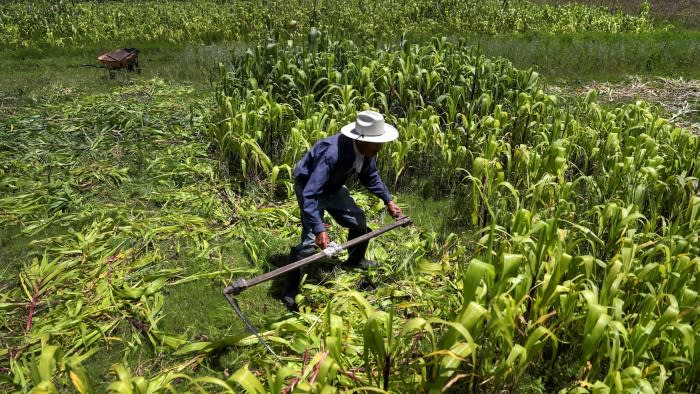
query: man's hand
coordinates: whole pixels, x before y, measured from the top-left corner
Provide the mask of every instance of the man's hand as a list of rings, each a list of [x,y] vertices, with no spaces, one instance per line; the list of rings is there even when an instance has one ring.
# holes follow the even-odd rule
[[[400,207],[393,201],[390,201],[386,204],[388,211],[393,218],[397,219],[404,216],[402,211]]]
[[[324,231],[317,234],[315,239],[315,243],[318,247],[322,249],[322,250],[327,248],[330,241],[327,232]]]

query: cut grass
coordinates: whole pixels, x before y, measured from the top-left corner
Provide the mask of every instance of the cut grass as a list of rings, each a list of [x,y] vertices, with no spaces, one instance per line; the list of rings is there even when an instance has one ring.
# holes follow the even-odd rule
[[[69,234],[87,234],[92,223],[116,221],[127,228],[149,222],[166,229],[183,214],[207,216],[196,204],[180,204],[178,198],[189,198],[186,190],[196,184],[201,194],[212,187],[200,173],[206,164],[206,145],[198,142],[195,129],[183,127],[189,117],[188,106],[202,99],[196,91],[169,87],[150,80],[106,94],[86,93],[79,97],[66,98],[65,102],[41,99],[34,108],[16,107],[16,113],[2,120],[5,130],[15,130],[2,141],[10,150],[4,152],[3,179],[3,198],[42,190],[49,181],[43,172],[46,167],[71,159],[71,167],[55,171],[54,178],[63,182],[70,195],[79,195],[80,202],[67,205],[50,226],[31,235],[24,233],[25,225],[45,218],[40,209],[19,217],[24,224],[0,226],[0,259],[3,263],[0,273],[0,287],[3,291],[14,290],[19,286],[18,274],[27,270],[30,261],[47,251],[50,259],[54,259],[62,241],[57,237]],[[110,382],[109,369],[115,362],[125,361],[148,373],[166,367],[178,358],[165,357],[149,345],[149,341],[129,319],[135,311],[117,311],[115,318],[122,319],[118,326],[103,336],[112,338],[104,342],[94,361],[88,364],[90,374],[98,385]],[[153,264],[132,273],[134,279],[182,267],[177,279],[183,275],[221,272],[221,263],[232,269],[248,266],[239,257],[240,242],[228,241],[221,249],[225,254],[221,259],[198,257],[196,239],[180,236],[162,237],[158,242],[146,242],[144,248],[159,249]],[[209,312],[217,299],[222,307],[227,307],[219,289],[224,286],[219,279],[216,292],[193,291],[193,283],[212,285],[212,279],[171,286],[173,297],[195,302],[191,305],[184,303],[185,308]],[[3,348],[12,349],[22,344],[26,311],[19,307],[0,326]],[[67,180],[76,174],[99,174],[102,168],[127,169],[125,181],[114,182],[107,177],[81,190]],[[169,312],[170,303],[161,316],[164,326],[173,318],[169,327],[185,327],[188,322],[179,311]],[[45,299],[62,297],[52,294],[41,298],[34,321],[47,320],[51,308],[44,310]],[[36,168],[22,164],[28,145],[42,161]],[[145,242],[138,238],[122,239],[122,251]],[[7,204],[0,214],[13,219],[14,206]],[[216,251],[222,241],[212,232],[211,244]],[[242,328],[232,325],[231,331],[242,336]],[[113,230],[106,240],[119,237],[118,232]],[[151,117],[128,123],[146,113]],[[119,147],[118,159],[110,152]],[[209,319],[196,319],[204,324],[212,323]],[[26,302],[16,298],[2,301]],[[182,161],[192,166],[180,168]],[[125,222],[123,212],[130,213]]]
[[[210,187],[206,178],[189,178],[175,174],[153,180],[159,166],[149,167],[153,163],[171,164],[205,155],[206,144],[196,144],[195,130],[174,129],[182,123],[177,117],[183,114],[182,109],[202,99],[202,91],[195,91],[186,96],[180,90],[167,99],[161,94],[150,96],[141,94],[152,90],[150,83],[135,75],[127,89],[115,84],[109,94],[85,92],[77,97],[68,94],[60,100],[37,99],[36,108],[16,107],[11,122],[41,113],[41,119],[53,119],[52,127],[64,127],[85,130],[84,138],[95,138],[94,132],[106,139],[97,146],[102,151],[89,153],[90,161],[76,152],[76,157],[83,157],[73,170],[77,171],[81,166],[94,167],[94,160],[112,157],[111,150],[122,136],[93,129],[92,123],[104,123],[106,114],[95,112],[97,120],[80,113],[66,119],[63,111],[74,106],[87,111],[91,108],[98,109],[107,104],[118,104],[124,113],[147,113],[162,117],[143,123],[140,131],[125,125],[123,118],[111,117],[108,123],[130,136],[140,136],[140,141],[121,147],[117,168],[128,168],[129,181],[116,184],[98,184],[84,194],[80,205],[71,206],[67,213],[99,211],[102,207],[115,214],[128,208],[138,213],[133,221],[142,221],[168,214],[169,209],[182,214],[205,215],[192,205],[179,206],[165,198],[162,203],[158,195],[170,195],[193,183],[205,190]],[[156,273],[162,270],[181,269],[163,290],[164,305],[158,321],[158,329],[191,343],[203,341],[224,339],[232,343],[189,367],[187,373],[223,376],[225,369],[235,370],[244,363],[240,356],[247,353],[233,344],[237,340],[251,335],[223,297],[221,291],[232,277],[218,277],[176,282],[189,276],[224,271],[245,273],[234,276],[251,277],[282,264],[290,246],[296,242],[299,228],[288,228],[276,234],[276,230],[250,232],[251,242],[262,246],[259,251],[262,264],[256,265],[249,257],[241,239],[213,234],[207,238],[210,250],[219,251],[208,258],[196,258],[197,250],[186,250],[188,244],[183,240],[184,249],[177,253],[176,239],[166,239],[150,246],[162,251],[162,256],[138,275]],[[110,369],[116,363],[126,363],[135,374],[150,375],[187,361],[186,356],[177,356],[154,349],[138,325],[147,323],[123,318],[117,326],[105,335],[112,338],[102,343],[100,351],[86,363],[87,371],[99,392],[115,379]],[[4,263],[0,278],[3,288],[18,286],[17,277],[29,258],[41,256],[47,244],[30,242],[74,231],[83,234],[96,217],[91,214],[69,226],[57,224],[31,236],[22,233],[19,225],[3,226],[0,230],[0,257]],[[262,284],[246,291],[238,297],[242,309],[254,325],[264,328],[288,313],[281,302],[274,297],[282,280]],[[399,195],[396,199],[406,202],[406,212],[436,229],[444,227],[444,223],[436,217],[446,203],[440,200],[420,205],[420,197]],[[184,143],[191,143],[203,151],[186,156],[167,157],[167,152]],[[12,321],[13,337],[21,338],[24,321]],[[84,149],[84,142],[77,140],[64,147],[81,153]],[[225,232],[222,223],[212,223],[210,228]],[[45,151],[45,160],[52,161],[54,152]],[[25,175],[36,180],[43,179],[41,173]],[[310,277],[309,284],[317,283],[315,277]],[[288,200],[283,204],[293,206],[295,202]],[[173,150],[171,154],[180,154],[184,151]],[[15,129],[23,126],[19,123],[14,123]],[[50,144],[42,144],[42,149],[47,149]],[[175,138],[178,144],[168,143]],[[164,132],[171,138],[162,138]]]
[[[591,90],[598,91],[598,100],[604,104],[611,104],[630,103],[640,99],[661,107],[663,115],[679,126],[688,128],[696,134],[700,134],[700,80],[688,80],[681,78],[676,79],[662,78],[643,78],[632,76],[618,83],[600,82],[588,82],[578,86],[549,86],[547,90],[559,96],[566,96],[583,97]]]

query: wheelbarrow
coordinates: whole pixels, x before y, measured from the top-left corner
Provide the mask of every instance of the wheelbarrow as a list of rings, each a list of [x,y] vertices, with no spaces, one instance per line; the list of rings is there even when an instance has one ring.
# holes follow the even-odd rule
[[[108,70],[110,79],[113,79],[116,71],[126,70],[127,71],[140,73],[141,69],[138,62],[138,56],[140,51],[136,48],[121,48],[98,56],[99,65],[87,64],[83,64],[84,67],[89,67],[104,68]]]

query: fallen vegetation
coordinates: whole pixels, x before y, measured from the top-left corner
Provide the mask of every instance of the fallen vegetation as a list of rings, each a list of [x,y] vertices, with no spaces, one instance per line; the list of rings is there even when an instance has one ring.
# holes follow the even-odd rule
[[[248,392],[423,391],[618,392],[698,391],[700,368],[698,281],[700,273],[700,137],[676,123],[693,117],[697,82],[677,79],[631,80],[625,86],[590,82],[573,88],[547,89],[533,69],[515,67],[508,59],[490,57],[463,40],[437,36],[427,40],[399,36],[384,43],[369,24],[357,23],[368,36],[354,41],[328,31],[306,37],[308,25],[300,18],[299,27],[277,26],[284,19],[253,20],[261,40],[231,52],[215,70],[212,92],[157,80],[125,77],[108,92],[33,98],[33,105],[11,104],[12,112],[0,119],[0,257],[7,262],[0,271],[0,391],[17,392]],[[381,264],[368,272],[338,270],[330,261],[308,272],[299,300],[300,313],[286,313],[274,298],[274,285],[257,287],[239,296],[241,305],[280,359],[269,354],[236,318],[220,293],[234,278],[270,271],[299,236],[298,209],[291,193],[291,167],[314,141],[333,133],[367,107],[377,109],[399,128],[401,138],[381,151],[382,175],[417,224],[373,241],[368,256]],[[485,28],[509,30],[543,15],[528,8],[502,19],[504,13],[530,2],[492,2]],[[374,228],[389,220],[377,201],[360,192],[353,194]],[[618,27],[628,22],[647,26],[645,17],[614,15],[600,20]],[[601,12],[580,6],[557,9],[577,20]],[[433,2],[403,2],[431,15]],[[26,44],[51,45],[41,31]],[[658,94],[667,109],[639,99]],[[326,17],[342,17],[349,10],[319,11]],[[680,89],[674,96],[655,89],[656,85]],[[342,241],[345,232],[332,226],[331,238]]]

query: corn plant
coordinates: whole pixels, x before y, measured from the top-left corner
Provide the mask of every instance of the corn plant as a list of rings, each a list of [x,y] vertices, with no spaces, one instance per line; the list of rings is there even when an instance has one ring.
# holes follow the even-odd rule
[[[326,351],[340,367],[337,384],[397,391],[457,387],[513,389],[528,370],[566,358],[577,367],[581,387],[561,386],[574,391],[602,389],[656,391],[669,387],[694,387],[696,380],[683,378],[697,369],[695,343],[691,333],[697,320],[681,320],[683,313],[695,316],[693,287],[697,280],[697,249],[690,246],[697,237],[697,198],[693,181],[698,175],[698,139],[673,126],[642,101],[606,111],[596,102],[593,94],[573,103],[541,91],[534,72],[514,69],[508,62],[488,60],[474,50],[438,38],[427,45],[402,45],[378,50],[327,39],[313,54],[296,47],[255,48],[236,60],[219,93],[223,97],[245,97],[260,86],[269,86],[265,94],[293,107],[289,123],[276,123],[273,134],[290,135],[285,146],[268,143],[259,146],[276,164],[291,166],[313,141],[334,133],[358,111],[370,107],[384,110],[388,121],[397,125],[402,138],[380,158],[397,185],[409,185],[431,176],[442,186],[436,193],[452,193],[461,201],[457,214],[469,231],[455,235],[457,244],[450,247],[453,254],[441,264],[431,263],[427,243],[416,243],[400,266],[401,272],[445,273],[444,290],[406,291],[395,285],[386,294],[409,299],[398,304],[377,298],[371,304],[357,294],[308,286],[308,308],[328,302],[323,311],[325,325],[310,317],[273,326],[270,337],[296,354],[311,346],[318,354]],[[286,59],[295,67],[276,65],[280,72],[271,72],[274,58]],[[324,81],[312,89],[307,75],[317,75]],[[251,86],[236,85],[232,76],[242,76]],[[432,290],[432,286],[414,279],[409,284]],[[374,256],[387,259],[391,252],[384,248]],[[360,321],[343,323],[348,316],[360,314]],[[436,296],[449,303],[449,309],[434,301]],[[439,310],[437,319],[424,315]],[[334,286],[348,290],[340,279]],[[656,355],[671,357],[662,363]]]

